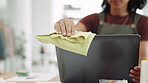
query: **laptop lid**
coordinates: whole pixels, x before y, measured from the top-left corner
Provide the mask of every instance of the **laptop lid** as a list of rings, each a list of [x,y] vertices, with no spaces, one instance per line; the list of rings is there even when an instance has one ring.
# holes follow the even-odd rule
[[[60,79],[62,83],[98,83],[98,80],[101,79],[117,80],[121,80],[125,79],[128,80],[129,83],[132,83],[130,76],[129,78],[130,69],[134,68],[133,67],[138,65],[139,51],[140,38],[139,35],[138,35],[132,34],[134,35],[101,35],[95,36],[90,46],[87,56],[85,56],[75,53],[64,50],[60,48],[56,47],[57,56],[58,64],[59,69]]]

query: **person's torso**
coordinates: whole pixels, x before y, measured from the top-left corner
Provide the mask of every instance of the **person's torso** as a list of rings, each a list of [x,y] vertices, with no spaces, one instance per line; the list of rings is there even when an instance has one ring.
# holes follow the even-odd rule
[[[134,19],[132,23],[128,24],[127,23],[130,17],[128,15],[124,20],[119,21],[121,20],[117,18],[118,19],[114,19],[114,21],[112,21],[112,19],[108,17],[106,17],[106,22],[105,19],[105,13],[99,13],[99,20],[100,20],[97,32],[98,35],[114,34],[138,34],[137,27],[138,22],[141,16],[137,14],[134,15]],[[114,22],[116,21],[117,23]],[[122,23],[120,22],[122,21]]]

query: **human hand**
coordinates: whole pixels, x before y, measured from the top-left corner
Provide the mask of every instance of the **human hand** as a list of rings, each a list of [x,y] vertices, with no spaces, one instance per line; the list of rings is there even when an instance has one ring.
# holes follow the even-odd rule
[[[134,69],[131,69],[130,72],[129,76],[132,77],[132,81],[134,81],[136,83],[140,83],[140,72],[141,68],[139,66],[135,66]]]
[[[56,31],[60,34],[64,35],[65,36],[69,36],[73,35],[75,30],[74,29],[74,21],[73,20],[68,18],[63,18],[65,19],[62,19],[55,23],[54,27]]]

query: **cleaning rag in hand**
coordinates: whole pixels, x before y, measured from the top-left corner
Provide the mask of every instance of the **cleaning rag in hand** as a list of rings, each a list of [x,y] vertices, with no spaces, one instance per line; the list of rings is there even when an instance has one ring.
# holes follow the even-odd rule
[[[71,37],[65,36],[64,36],[55,32],[47,35],[36,35],[35,38],[41,42],[44,43],[48,44],[49,43],[54,44],[54,45],[63,49],[66,50],[80,54],[87,56],[87,54],[89,47],[91,43],[91,42],[96,34],[89,32],[77,32],[73,35],[69,36]]]

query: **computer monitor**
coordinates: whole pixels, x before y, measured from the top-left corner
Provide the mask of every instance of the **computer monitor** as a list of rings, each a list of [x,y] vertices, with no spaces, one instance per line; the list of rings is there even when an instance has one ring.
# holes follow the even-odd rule
[[[131,69],[138,65],[139,53],[140,36],[135,34],[131,35],[130,34],[128,35],[99,35],[95,36],[89,48],[87,56],[64,50],[60,48],[56,47],[56,51],[57,55],[58,65],[60,77],[60,79],[62,83],[98,83],[99,78],[100,79],[117,80],[124,80],[122,79],[128,80],[128,83],[133,83],[129,74]]]

